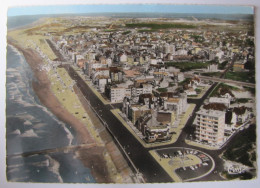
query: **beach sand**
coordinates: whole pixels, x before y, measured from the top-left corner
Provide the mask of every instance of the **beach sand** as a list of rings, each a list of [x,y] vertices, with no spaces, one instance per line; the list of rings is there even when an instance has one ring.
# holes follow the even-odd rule
[[[43,61],[39,54],[33,50],[28,48],[24,49],[13,40],[8,37],[8,43],[16,48],[21,52],[22,52],[26,60],[30,66],[33,72],[36,79],[38,80],[33,81],[32,85],[35,92],[39,98],[42,104],[48,108],[56,117],[63,121],[72,126],[76,133],[77,137],[78,144],[85,144],[87,145],[82,147],[76,152],[78,157],[83,163],[86,167],[90,168],[93,176],[98,183],[113,183],[108,172],[106,162],[103,155],[105,148],[106,147],[96,146],[93,147],[95,141],[89,133],[84,124],[82,123],[65,109],[63,107],[58,100],[51,90],[50,84],[51,84],[45,71],[40,71],[40,67],[43,63]],[[87,146],[90,143],[92,147]]]

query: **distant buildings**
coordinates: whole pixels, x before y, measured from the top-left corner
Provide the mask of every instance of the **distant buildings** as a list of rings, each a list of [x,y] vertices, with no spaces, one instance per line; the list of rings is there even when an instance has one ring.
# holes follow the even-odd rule
[[[67,55],[72,63],[82,69],[99,91],[105,94],[112,103],[123,103],[122,111],[132,123],[142,134],[147,142],[163,141],[171,138],[170,129],[177,126],[181,115],[185,113],[187,109],[187,96],[193,97],[198,95],[202,91],[200,86],[204,86],[198,76],[186,79],[182,71],[187,69],[174,67],[167,64],[174,62],[182,63],[189,62],[198,63],[210,62],[211,64],[204,70],[207,72],[218,72],[218,63],[225,61],[229,61],[236,56],[236,61],[233,66],[233,71],[243,71],[246,60],[254,60],[254,46],[248,46],[245,42],[248,37],[248,33],[242,31],[239,35],[239,42],[231,33],[216,31],[217,32],[193,30],[172,30],[169,32],[158,30],[158,32],[139,32],[135,29],[125,28],[121,27],[117,30],[103,31],[95,26],[86,32],[72,35],[71,34],[58,37],[52,37],[52,40],[63,54]],[[218,145],[224,144],[227,133],[231,134],[237,124],[246,122],[250,115],[249,109],[241,107],[230,109],[230,103],[235,100],[234,95],[228,89],[221,89],[219,92],[219,97],[211,97],[203,109],[199,110],[196,114],[196,139],[202,142]],[[98,23],[101,25],[105,23]]]

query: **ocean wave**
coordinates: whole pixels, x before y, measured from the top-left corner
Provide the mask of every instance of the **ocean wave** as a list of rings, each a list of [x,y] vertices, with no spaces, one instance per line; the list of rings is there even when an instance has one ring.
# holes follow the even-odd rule
[[[46,160],[38,162],[33,162],[28,164],[36,167],[49,167],[50,166],[50,162],[49,159],[46,159]]]
[[[15,54],[22,58],[23,56],[23,55],[17,48],[10,44],[7,45],[12,49]]]
[[[7,169],[7,174],[14,173],[19,171],[19,168],[14,168],[10,169]]]
[[[64,123],[56,118],[57,117],[44,106],[37,104],[35,105],[40,108],[45,112],[54,120],[63,128],[67,135],[66,135],[69,141],[69,144],[67,145],[71,145],[74,137],[70,131],[66,126],[65,123]]]
[[[33,123],[28,120],[27,119],[24,123],[24,125],[33,125],[31,124]]]
[[[35,130],[31,129],[26,131],[22,134],[21,133],[21,137],[31,137],[29,138],[36,137],[40,137],[33,131]]]
[[[11,134],[20,135],[21,133],[19,129],[16,129],[16,130],[10,133]]]
[[[28,64],[27,64],[25,59],[22,53],[13,46],[9,45],[12,50],[20,57],[20,64],[26,66],[26,67],[22,67],[19,65],[16,69],[14,68],[8,68],[11,73],[16,76],[16,82],[7,83],[8,89],[9,99],[15,102],[20,104],[24,107],[37,107],[49,115],[53,120],[57,122],[57,124],[61,126],[62,129],[66,132],[66,136],[69,142],[69,145],[71,145],[74,137],[70,131],[66,126],[66,124],[61,121],[57,119],[57,117],[44,106],[38,102],[35,98],[34,92],[31,88],[31,86],[28,81],[32,78],[28,79],[31,75],[26,72],[24,73],[26,74],[21,74],[21,71],[25,71],[28,69],[26,69]],[[32,121],[32,119],[27,119],[26,117],[22,117],[22,118],[26,118],[27,120]],[[40,125],[36,126],[36,128]],[[27,70],[30,71],[31,73],[31,70]]]
[[[63,180],[59,172],[60,163],[48,155],[45,155],[45,157],[49,160],[49,164],[48,169],[57,176],[59,182],[62,183],[63,183]]]
[[[39,129],[46,126],[48,124],[42,123],[38,123],[34,125],[33,128],[35,129]]]
[[[28,176],[23,176],[25,177],[12,178],[7,181],[14,182],[22,182],[26,180],[27,178],[28,180]]]

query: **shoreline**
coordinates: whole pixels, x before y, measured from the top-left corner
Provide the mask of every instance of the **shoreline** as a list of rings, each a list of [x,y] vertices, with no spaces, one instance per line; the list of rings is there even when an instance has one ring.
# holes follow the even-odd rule
[[[97,147],[96,142],[86,128],[85,125],[65,109],[53,93],[50,86],[50,81],[45,71],[40,71],[39,67],[42,65],[43,61],[39,54],[32,49],[28,48],[24,49],[12,39],[8,37],[7,39],[7,43],[17,49],[24,57],[31,68],[33,73],[36,80],[32,80],[32,87],[35,93],[38,97],[41,103],[47,108],[60,120],[70,125],[74,130],[76,134],[75,137],[77,140],[77,144],[83,144],[83,145],[83,147],[75,152],[78,159],[82,161],[83,165],[91,170],[91,175],[93,176],[97,183],[113,183],[107,168],[106,162],[103,155],[106,147],[98,146]],[[96,145],[92,147],[88,147],[84,146],[84,144],[91,144]]]

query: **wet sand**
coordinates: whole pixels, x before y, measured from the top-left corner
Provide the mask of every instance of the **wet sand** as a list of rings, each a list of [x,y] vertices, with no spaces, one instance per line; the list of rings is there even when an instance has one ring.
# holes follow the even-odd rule
[[[51,84],[45,71],[40,71],[40,67],[43,63],[42,59],[38,53],[31,49],[25,49],[21,47],[17,44],[12,39],[8,38],[8,43],[16,48],[21,52],[22,52],[27,62],[30,66],[33,72],[35,77],[37,80],[33,81],[32,85],[35,92],[39,98],[42,104],[48,108],[54,115],[62,121],[72,126],[76,133],[78,144],[87,144],[76,152],[78,157],[82,161],[85,166],[91,169],[91,173],[96,181],[99,183],[113,183],[110,177],[106,165],[107,167],[103,154],[105,147],[95,146],[95,141],[88,131],[83,123],[82,123],[65,109],[63,107],[51,90],[50,84]],[[88,147],[89,143],[92,147]]]

